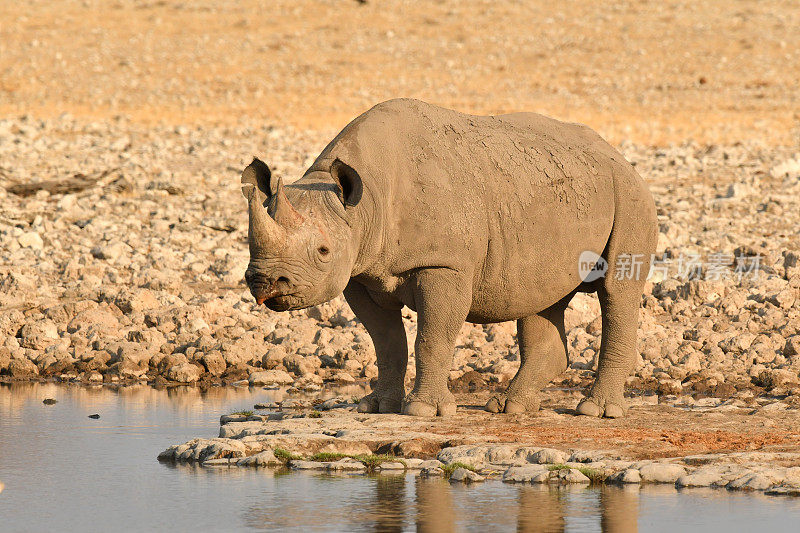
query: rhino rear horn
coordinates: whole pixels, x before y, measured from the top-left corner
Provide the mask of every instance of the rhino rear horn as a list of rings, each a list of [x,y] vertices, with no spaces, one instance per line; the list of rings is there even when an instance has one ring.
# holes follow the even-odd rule
[[[275,194],[270,197],[269,202],[269,213],[276,222],[281,226],[289,228],[296,227],[302,224],[304,220],[301,214],[296,211],[289,201],[285,194],[283,180],[279,176],[276,187]]]

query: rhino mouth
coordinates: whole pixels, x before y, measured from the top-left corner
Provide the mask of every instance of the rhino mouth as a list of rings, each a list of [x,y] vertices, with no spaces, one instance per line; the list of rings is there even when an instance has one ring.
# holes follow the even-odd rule
[[[273,311],[285,311],[304,308],[305,307],[301,304],[302,300],[294,294],[288,294],[286,295],[282,295],[269,298],[264,301],[264,305],[269,309]]]

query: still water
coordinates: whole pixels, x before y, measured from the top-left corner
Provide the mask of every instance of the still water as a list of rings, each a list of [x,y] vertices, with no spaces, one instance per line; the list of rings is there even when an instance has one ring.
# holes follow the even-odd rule
[[[452,486],[443,480],[425,480],[409,476],[326,475],[258,469],[179,467],[157,463],[156,455],[170,445],[198,437],[217,437],[219,415],[281,398],[279,392],[234,387],[214,388],[204,394],[190,387],[161,392],[144,386],[115,389],[45,384],[0,385],[0,480],[6,487],[0,495],[0,531],[220,531],[253,530],[320,531],[590,531],[764,531],[800,531],[800,499],[697,489],[678,492],[670,487],[589,489],[510,485],[495,481],[469,486]],[[58,403],[47,407],[41,401],[53,397]],[[96,412],[100,419],[87,418]]]

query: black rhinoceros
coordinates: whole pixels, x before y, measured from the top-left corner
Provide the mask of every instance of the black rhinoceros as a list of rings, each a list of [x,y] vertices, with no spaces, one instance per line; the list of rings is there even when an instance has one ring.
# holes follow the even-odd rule
[[[645,280],[658,235],[654,203],[643,180],[626,160],[591,129],[530,113],[484,116],[467,115],[408,98],[380,103],[348,124],[326,147],[300,180],[285,186],[257,158],[242,174],[243,193],[249,202],[250,261],[245,278],[256,301],[278,311],[304,308],[324,302],[342,293],[373,339],[379,373],[374,391],[359,402],[360,412],[397,412],[425,416],[452,414],[457,407],[447,385],[456,337],[464,321],[490,323],[517,320],[521,362],[520,369],[503,394],[493,397],[486,406],[491,411],[515,412],[539,409],[539,390],[567,368],[564,311],[575,292],[597,292],[602,310],[602,339],[596,380],[589,394],[577,407],[578,414],[615,417],[625,414],[624,384],[636,361],[637,317]],[[405,305],[418,312],[415,386],[407,396],[403,387],[408,353],[401,311]],[[578,265],[587,255],[609,266],[605,275],[588,276]]]

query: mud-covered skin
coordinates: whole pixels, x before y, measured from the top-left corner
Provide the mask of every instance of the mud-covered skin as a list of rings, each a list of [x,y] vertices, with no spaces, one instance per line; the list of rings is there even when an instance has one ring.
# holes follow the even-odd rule
[[[488,410],[512,412],[538,408],[538,390],[567,367],[562,313],[575,291],[598,292],[603,313],[603,332],[596,383],[577,411],[582,414],[611,417],[624,415],[623,385],[635,362],[638,309],[651,254],[655,250],[657,231],[654,203],[644,183],[624,158],[590,129],[528,113],[486,117],[467,115],[404,98],[379,104],[350,123],[324,150],[301,179],[284,188],[254,161],[243,177],[243,191],[250,200],[251,254],[248,282],[256,298],[279,310],[316,305],[342,292],[374,341],[379,371],[377,388],[358,405],[361,412],[401,412],[423,416],[452,414],[456,405],[447,385],[456,337],[464,321],[484,323],[518,320],[522,365],[505,394],[489,400]],[[404,305],[418,312],[418,330],[415,346],[417,375],[414,389],[404,398],[403,382],[408,354],[400,311]],[[603,256],[611,266],[607,277],[584,284],[578,272],[578,257],[587,250]],[[639,271],[615,271],[618,257],[634,256]],[[318,260],[320,246],[329,251],[325,265]]]

